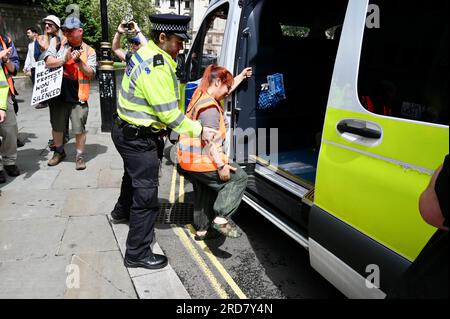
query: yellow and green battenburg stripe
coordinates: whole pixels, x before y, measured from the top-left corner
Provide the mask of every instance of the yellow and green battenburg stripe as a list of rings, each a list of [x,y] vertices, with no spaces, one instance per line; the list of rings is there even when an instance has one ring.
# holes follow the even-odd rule
[[[137,53],[133,55],[128,65],[122,81],[122,85],[119,93],[118,108],[117,110],[120,117],[131,124],[159,129],[163,129],[168,127],[181,134],[186,134],[190,136],[200,136],[202,128],[200,123],[188,119],[180,109],[179,104],[180,97],[179,86],[175,73],[176,67],[176,63],[171,56],[157,46],[153,41],[149,41],[148,45],[140,49]]]

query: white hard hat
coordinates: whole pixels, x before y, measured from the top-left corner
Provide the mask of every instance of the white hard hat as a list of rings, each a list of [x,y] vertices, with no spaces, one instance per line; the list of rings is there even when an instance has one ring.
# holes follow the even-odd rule
[[[54,15],[49,15],[43,19],[44,23],[46,21],[50,21],[54,23],[59,29],[61,25],[60,23],[60,19]]]

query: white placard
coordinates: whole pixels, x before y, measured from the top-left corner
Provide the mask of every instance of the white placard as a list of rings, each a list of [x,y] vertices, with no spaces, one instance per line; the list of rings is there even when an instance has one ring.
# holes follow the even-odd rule
[[[31,101],[31,105],[34,105],[60,95],[61,91],[61,87],[63,75],[63,67],[52,69],[47,68],[44,61],[38,61],[36,65],[35,74],[35,83],[33,89],[33,93]]]

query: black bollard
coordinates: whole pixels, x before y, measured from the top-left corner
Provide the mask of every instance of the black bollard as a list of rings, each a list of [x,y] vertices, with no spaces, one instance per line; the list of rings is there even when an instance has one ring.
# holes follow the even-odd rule
[[[115,71],[113,65],[114,63],[111,56],[111,45],[108,41],[108,30],[107,7],[107,0],[101,0],[100,3],[102,26],[102,38],[103,42],[101,42],[101,58],[97,72],[99,81],[100,104],[101,112],[101,132],[110,132],[112,127],[112,116],[116,111],[117,106],[116,95],[116,86]]]

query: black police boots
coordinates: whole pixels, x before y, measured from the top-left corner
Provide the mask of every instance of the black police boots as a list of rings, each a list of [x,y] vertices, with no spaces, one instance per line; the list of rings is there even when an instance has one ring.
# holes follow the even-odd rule
[[[152,254],[154,255],[138,260],[131,260],[126,257],[125,257],[124,261],[124,265],[129,268],[138,268],[138,267],[150,269],[160,269],[166,267],[168,263],[168,259],[164,255]]]

